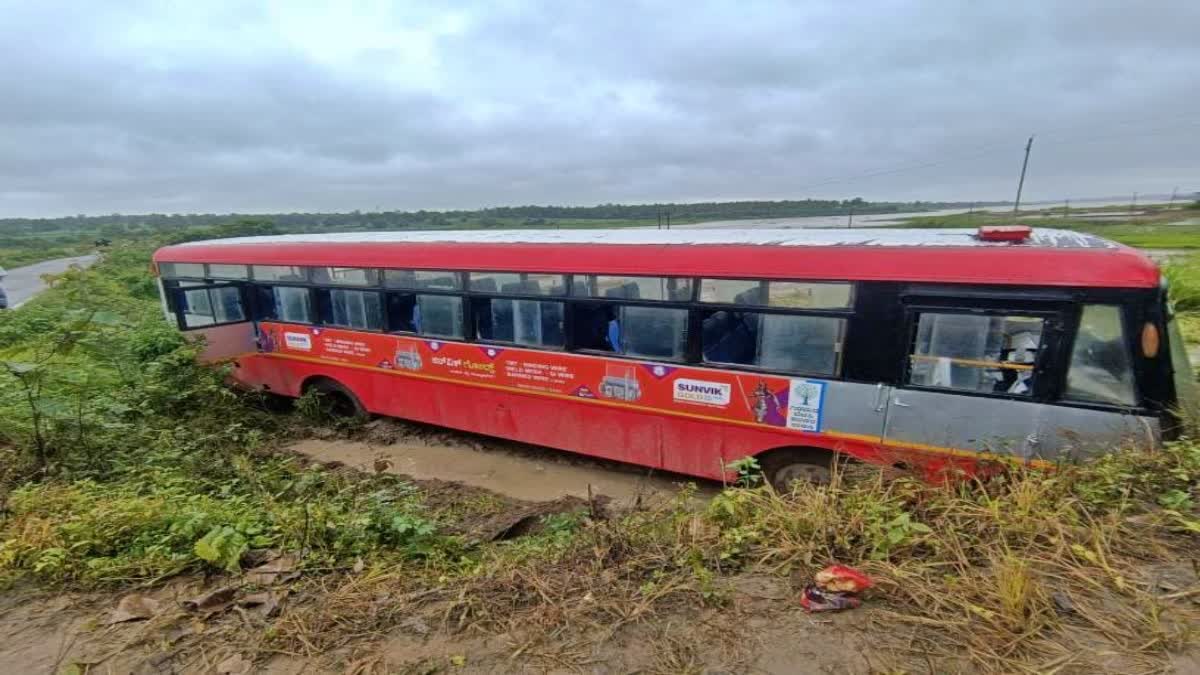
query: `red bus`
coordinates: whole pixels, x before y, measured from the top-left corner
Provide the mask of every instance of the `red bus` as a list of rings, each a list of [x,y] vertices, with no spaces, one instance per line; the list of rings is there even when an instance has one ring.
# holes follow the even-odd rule
[[[1090,235],[1021,227],[972,230],[660,230],[353,233],[272,236],[197,242],[166,247],[155,253],[166,313],[184,331],[205,336],[207,359],[231,361],[237,384],[294,398],[315,389],[358,411],[399,417],[696,476],[723,480],[736,460],[755,456],[773,483],[828,479],[833,453],[936,473],[952,467],[970,470],[982,459],[1054,464],[1125,443],[1154,445],[1177,427],[1173,410],[1194,399],[1194,382],[1157,265],[1137,251]]]

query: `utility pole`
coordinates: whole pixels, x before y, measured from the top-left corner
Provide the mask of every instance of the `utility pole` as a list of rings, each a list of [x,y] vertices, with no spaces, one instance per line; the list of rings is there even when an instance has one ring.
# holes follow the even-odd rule
[[[1064,219],[1069,218],[1070,206],[1070,200],[1066,198],[1064,209]]]
[[[666,213],[666,219],[665,221],[666,225],[666,229],[669,230],[671,226],[671,212],[669,209]]]
[[[663,222],[661,205],[656,205],[657,215],[657,229],[662,229]]]
[[[1030,135],[1025,148],[1025,153],[1020,176],[1013,212],[1015,215],[1019,210],[1020,202],[1029,158],[1034,136]]]
[[[1137,205],[1137,198],[1139,192],[1135,191],[1132,196],[1130,208],[1131,212],[1135,210]],[[1131,213],[1131,217],[1133,214]]]
[[[1177,196],[1178,186],[1173,188],[1169,202],[1168,208],[1174,207],[1172,206]]]
[[[853,224],[853,218],[854,212],[852,204],[849,208],[848,220],[847,224],[847,228],[852,228]]]

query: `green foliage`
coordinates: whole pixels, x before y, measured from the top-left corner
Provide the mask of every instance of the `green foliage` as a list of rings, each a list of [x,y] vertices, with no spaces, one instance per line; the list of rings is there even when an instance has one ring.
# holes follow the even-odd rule
[[[756,457],[748,456],[730,463],[727,467],[737,473],[736,485],[740,487],[752,487],[762,483],[763,479],[762,469]]]
[[[1200,310],[1200,254],[1185,255],[1171,258],[1163,267],[1163,272],[1168,281],[1168,288],[1169,296],[1176,310],[1183,312]]]
[[[146,289],[149,248],[116,246],[95,269],[62,274],[50,290],[18,311],[0,314],[0,489],[10,488],[8,514],[0,523],[0,575],[95,584],[150,579],[188,569],[238,570],[247,550],[268,547],[302,552],[308,563],[326,565],[360,556],[387,555],[418,559],[457,549],[455,541],[437,534],[410,485],[391,476],[356,478],[302,467],[293,460],[264,454],[267,439],[283,432],[292,419],[262,413],[253,396],[240,394],[225,385],[225,372],[196,363],[197,345],[188,343],[163,319],[156,295]]]

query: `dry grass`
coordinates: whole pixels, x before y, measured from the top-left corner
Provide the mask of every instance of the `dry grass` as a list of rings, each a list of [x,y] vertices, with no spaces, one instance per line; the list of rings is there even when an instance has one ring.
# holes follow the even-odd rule
[[[454,569],[406,566],[325,580],[326,589],[309,589],[314,601],[295,605],[276,624],[266,648],[317,655],[359,639],[382,636],[418,616],[434,630],[513,635],[512,654],[560,670],[583,670],[593,656],[591,648],[633,628],[655,630],[664,619],[702,610],[721,611],[729,599],[727,577],[751,569],[776,575],[807,574],[830,562],[860,566],[879,582],[868,601],[872,643],[880,647],[872,666],[898,669],[999,672],[1147,672],[1164,669],[1169,654],[1192,644],[1200,618],[1193,600],[1200,595],[1200,582],[1191,565],[1198,553],[1195,510],[1188,495],[1200,473],[1200,451],[1189,445],[1156,454],[1124,453],[1093,466],[1064,468],[1054,473],[1016,471],[987,481],[934,485],[877,475],[851,482],[839,478],[827,487],[800,486],[786,496],[767,489],[725,491],[698,511],[687,493],[674,505],[605,521],[586,521],[568,538],[543,536],[486,546]],[[696,672],[701,658],[693,644],[662,630],[653,672]],[[1163,495],[1171,496],[1172,509],[1162,508]]]

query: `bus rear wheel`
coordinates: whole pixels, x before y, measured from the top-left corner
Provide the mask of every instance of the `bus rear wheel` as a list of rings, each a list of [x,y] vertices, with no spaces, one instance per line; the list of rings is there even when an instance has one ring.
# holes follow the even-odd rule
[[[327,378],[317,378],[305,384],[301,393],[306,395],[312,393],[316,395],[329,414],[336,417],[367,417],[367,411],[356,396],[345,386],[334,380]]]
[[[811,449],[786,449],[773,452],[763,457],[760,462],[765,479],[777,492],[784,493],[791,492],[794,482],[803,482],[818,485],[828,485],[832,479],[833,455],[827,451]]]

